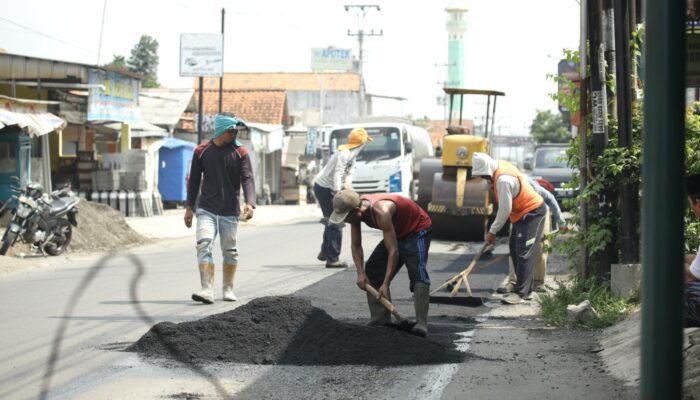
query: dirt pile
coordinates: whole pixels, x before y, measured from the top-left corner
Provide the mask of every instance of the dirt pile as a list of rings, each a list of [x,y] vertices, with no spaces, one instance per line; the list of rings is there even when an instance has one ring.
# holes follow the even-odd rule
[[[77,220],[78,224],[77,228],[73,226],[71,243],[68,248],[67,252],[88,252],[118,250],[146,243],[150,241],[132,229],[118,211],[104,204],[81,200],[78,206]],[[7,256],[23,253],[28,254],[31,250],[29,244],[17,243],[8,250]],[[4,230],[8,223],[10,216],[8,212],[0,221],[0,235],[4,234]]]
[[[188,363],[211,361],[262,364],[305,365],[365,365],[386,366],[454,363],[462,361],[465,355],[452,348],[446,348],[437,343],[388,328],[374,328],[335,320],[323,310],[312,306],[310,300],[285,296],[259,298],[231,311],[210,316],[200,320],[177,324],[165,322],[156,325],[140,339],[127,349],[151,357],[169,358]]]
[[[120,212],[104,204],[81,200],[78,206],[78,213],[77,217],[78,227],[73,229],[73,236],[69,250],[76,252],[118,250],[135,245],[147,243],[149,239],[145,238],[130,227]]]

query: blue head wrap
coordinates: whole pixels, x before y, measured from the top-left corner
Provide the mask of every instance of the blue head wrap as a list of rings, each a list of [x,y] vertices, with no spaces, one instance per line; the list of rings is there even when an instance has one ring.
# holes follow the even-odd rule
[[[227,131],[231,129],[237,129],[248,128],[244,120],[239,118],[218,114],[215,118],[215,132],[212,138],[212,140],[222,135]]]

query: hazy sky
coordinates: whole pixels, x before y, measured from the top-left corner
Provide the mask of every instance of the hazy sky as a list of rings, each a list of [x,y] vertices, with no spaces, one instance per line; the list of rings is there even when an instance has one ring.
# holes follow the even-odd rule
[[[365,20],[365,29],[383,30],[383,36],[365,38],[365,75],[367,91],[376,94],[409,98],[402,108],[395,102],[379,102],[374,105],[383,113],[443,118],[444,114],[436,101],[446,76],[447,42],[445,0],[383,0],[361,2],[330,0],[259,0],[253,1],[187,0],[107,0],[99,64],[109,62],[114,54],[128,55],[143,33],[155,37],[160,45],[159,82],[168,87],[192,87],[192,78],[179,78],[179,33],[216,33],[220,31],[220,10],[226,8],[225,72],[253,72],[264,71],[297,72],[310,71],[310,48],[332,46],[352,49],[357,55],[357,39],[347,35],[348,30],[357,31],[359,20],[354,12],[345,12],[343,4],[378,4],[382,11],[370,11]],[[547,94],[556,90],[555,84],[545,76],[554,73],[563,48],[578,48],[579,26],[579,3],[575,0],[466,0],[468,29],[465,35],[466,63],[466,87],[506,91],[506,97],[499,99],[496,124],[503,134],[524,134],[538,109],[557,109]],[[97,64],[104,0],[0,0],[3,12],[0,16],[0,47],[11,53],[92,64]],[[467,114],[478,117],[484,113],[485,106],[468,108]]]

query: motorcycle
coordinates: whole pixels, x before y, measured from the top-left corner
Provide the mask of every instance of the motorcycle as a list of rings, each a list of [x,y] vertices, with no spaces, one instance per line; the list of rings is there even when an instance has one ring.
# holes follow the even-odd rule
[[[8,249],[18,240],[29,244],[40,251],[44,256],[51,255],[56,256],[64,252],[71,240],[73,227],[77,227],[77,217],[79,198],[73,193],[69,184],[49,194],[44,193],[43,187],[39,183],[31,182],[22,188],[13,186],[12,190],[15,194],[0,207],[0,218],[8,211],[12,214],[0,244],[0,255],[5,255]],[[15,181],[19,184],[19,178],[13,177]],[[9,205],[14,203],[14,208]]]

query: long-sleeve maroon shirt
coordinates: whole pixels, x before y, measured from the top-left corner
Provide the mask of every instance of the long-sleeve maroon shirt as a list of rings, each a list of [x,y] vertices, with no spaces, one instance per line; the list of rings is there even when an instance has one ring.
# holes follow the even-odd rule
[[[252,167],[248,151],[243,147],[230,144],[219,147],[212,141],[195,147],[187,189],[187,198],[186,205],[194,208],[201,187],[201,194],[199,200],[198,207],[217,215],[228,216],[240,216],[240,210],[239,196],[242,187],[246,203],[256,206],[256,197]]]

